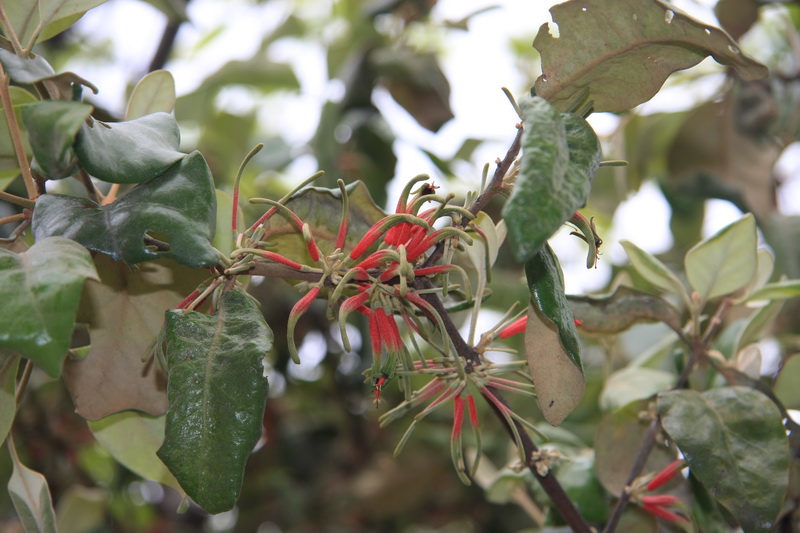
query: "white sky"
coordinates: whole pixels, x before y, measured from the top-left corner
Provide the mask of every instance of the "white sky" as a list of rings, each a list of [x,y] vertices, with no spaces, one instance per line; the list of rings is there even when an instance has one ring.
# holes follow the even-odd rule
[[[451,105],[456,116],[435,135],[420,127],[383,91],[377,91],[374,99],[399,137],[395,147],[398,157],[397,184],[419,173],[440,174],[415,146],[422,146],[448,159],[467,137],[493,139],[475,153],[475,166],[464,166],[463,188],[474,188],[479,182],[482,164],[502,156],[513,138],[516,116],[500,88],[505,85],[518,95],[524,90],[525,75],[509,52],[507,37],[521,37],[531,42],[541,24],[549,20],[548,8],[557,2],[529,0],[438,0],[433,20],[457,19],[492,4],[501,7],[476,17],[470,23],[469,32],[447,31],[442,65],[452,85]],[[290,9],[311,9],[315,3],[280,0],[259,3],[243,0],[193,0],[189,5],[191,24],[183,26],[178,36],[175,59],[166,65],[175,77],[178,94],[186,94],[199,85],[203,78],[230,60],[251,58],[269,28],[278,24]],[[164,26],[164,16],[146,3],[134,0],[112,0],[87,14],[80,23],[81,31],[96,40],[106,39],[114,46],[114,65],[99,65],[86,57],[66,66],[95,83],[102,90],[96,100],[121,115],[124,108],[124,92],[129,81],[143,75]],[[313,134],[322,104],[342,91],[340,84],[328,82],[322,50],[312,44],[286,43],[274,48],[273,59],[290,61],[304,87],[300,95],[269,99],[266,103],[252,101],[246,90],[234,88],[221,93],[217,103],[236,113],[257,112],[264,131],[279,131],[296,144],[307,142]],[[569,292],[597,289],[607,283],[611,263],[626,262],[619,241],[627,238],[653,254],[667,250],[672,242],[668,229],[669,208],[654,184],[647,184],[619,208],[611,235],[604,235],[605,249],[598,270],[585,270],[585,248],[576,238],[556,237],[552,243],[561,257]],[[711,201],[705,229],[708,234],[739,217],[738,211],[726,202]],[[716,24],[709,0],[685,0],[673,2],[680,8],[709,23]],[[667,91],[646,106],[649,112],[693,105],[684,92],[679,99]],[[800,213],[800,180],[794,179],[784,188],[782,201],[786,211]],[[300,159],[289,172],[299,180],[318,170],[312,159]],[[603,114],[590,118],[600,135],[615,127],[616,118]],[[779,167],[785,175],[796,173],[798,149]],[[198,44],[212,31],[220,31],[213,42],[199,49]],[[532,52],[528,74],[535,74],[538,68]]]

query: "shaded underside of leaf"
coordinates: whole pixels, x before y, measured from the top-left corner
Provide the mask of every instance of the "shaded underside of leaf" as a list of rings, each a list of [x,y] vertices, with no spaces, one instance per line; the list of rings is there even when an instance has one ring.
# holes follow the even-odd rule
[[[18,254],[0,249],[0,300],[3,304],[0,313],[0,346],[30,359],[41,367],[53,378],[60,374],[61,366],[70,344],[82,287],[86,278],[98,279],[89,255],[85,249],[73,241],[59,237],[55,237],[38,242],[26,252]]]
[[[686,390],[668,392],[658,396],[658,408],[664,429],[679,447],[694,474],[717,500],[729,510],[746,532],[766,532],[771,530],[781,509],[788,485],[790,457],[788,442],[780,411],[767,396],[749,387],[736,386],[713,389],[704,393]]]
[[[33,231],[37,239],[52,235],[64,236],[79,242],[88,248],[108,255],[129,265],[161,258],[170,258],[191,267],[203,267],[215,264],[218,256],[209,243],[214,233],[216,204],[213,183],[207,164],[199,152],[193,152],[161,175],[134,188],[118,201],[102,207],[88,200],[62,195],[42,195],[37,201],[33,218]],[[145,246],[144,240],[148,232],[156,232],[169,242],[170,250],[154,251]]]
[[[76,135],[84,121],[92,111],[92,106],[75,102],[46,100],[22,106],[22,119],[28,134],[29,142],[40,171],[48,179],[59,179],[70,176],[75,170],[75,155],[72,147]]]
[[[534,41],[534,46],[542,56],[542,74],[535,82],[535,92],[562,111],[584,99],[592,101],[595,112],[617,112],[632,108],[650,99],[660,88],[671,72],[692,67],[711,54],[719,63],[733,67],[743,79],[759,79],[769,74],[766,67],[744,55],[736,43],[723,31],[696,20],[661,0],[620,0],[611,6],[604,0],[559,3],[549,10],[558,28],[558,37],[554,37],[547,23],[541,27]]]
[[[231,509],[238,499],[247,458],[261,435],[262,421],[269,383],[264,373],[263,358],[272,345],[272,334],[254,300],[244,293],[232,289],[224,295],[220,307],[215,315],[174,310],[167,313],[165,328],[169,375],[168,390],[169,402],[164,443],[157,453],[190,496],[209,513],[218,513]]]
[[[567,296],[568,300],[575,319],[579,320],[581,330],[593,333],[613,334],[621,332],[640,322],[662,322],[678,332],[681,328],[681,313],[667,301],[657,296],[643,292],[627,287],[621,286],[613,294],[601,296]]]

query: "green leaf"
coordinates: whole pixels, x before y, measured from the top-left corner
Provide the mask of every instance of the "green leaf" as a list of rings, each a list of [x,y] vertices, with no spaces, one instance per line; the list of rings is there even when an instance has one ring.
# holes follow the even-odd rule
[[[774,392],[786,409],[800,409],[800,389],[797,385],[800,381],[800,355],[795,354],[785,360],[778,375],[774,388]]]
[[[105,2],[107,0],[30,0],[28,1],[17,1],[5,2],[5,8],[10,19],[11,25],[20,41],[24,46],[28,45],[35,32],[41,32],[36,40],[41,41],[56,34],[47,30],[47,26],[53,25],[65,19],[73,19],[77,16]]]
[[[784,300],[800,296],[800,280],[794,279],[766,284],[747,298],[747,301],[761,301],[766,300],[770,301],[779,300]]]
[[[626,252],[633,268],[646,280],[653,285],[665,291],[676,293],[683,296],[685,301],[689,301],[686,295],[686,290],[675,274],[657,258],[651,254],[640,248],[630,241],[622,240],[620,243]]]
[[[29,142],[39,170],[47,179],[61,179],[72,175],[76,169],[76,158],[72,147],[75,138],[82,125],[93,109],[90,105],[67,101],[45,100],[21,107],[23,123],[28,133]]]
[[[167,409],[166,376],[158,370],[149,355],[163,324],[163,313],[177,304],[209,276],[206,269],[191,269],[169,260],[146,262],[133,269],[123,263],[114,262],[107,255],[99,254],[94,259],[100,279],[99,283],[90,282],[85,285],[79,313],[79,321],[87,324],[91,345],[87,356],[79,362],[70,358],[64,365],[63,373],[65,382],[79,415],[90,420],[97,420],[120,411],[132,409],[152,415],[162,415]]]
[[[658,408],[664,429],[679,447],[694,474],[720,503],[736,518],[745,532],[769,532],[776,521],[787,489],[790,460],[788,441],[780,412],[773,402],[762,393],[747,387],[725,387],[701,393],[688,390],[674,391],[659,395]]]
[[[169,402],[164,443],[157,453],[193,500],[210,513],[219,513],[231,509],[238,499],[247,458],[261,435],[262,421],[268,389],[263,360],[272,345],[272,334],[254,300],[244,293],[232,289],[225,294],[215,315],[173,310],[166,314],[165,330],[169,377],[168,390]]]
[[[12,474],[8,484],[9,495],[20,520],[27,533],[56,533],[55,513],[53,507],[52,500],[45,477],[41,474],[28,468],[20,462],[13,442],[9,439],[8,446],[11,457],[13,468]]]
[[[585,383],[580,355],[580,344],[572,313],[566,298],[560,266],[556,257],[549,245],[545,245],[541,252],[524,265],[531,297],[525,334],[525,349],[539,404],[546,420],[553,425],[559,425],[581,400],[585,389]]]
[[[90,249],[110,255],[113,259],[130,265],[160,258],[170,258],[182,264],[193,267],[210,266],[217,263],[217,252],[208,244],[214,233],[216,204],[213,183],[207,164],[199,152],[193,152],[161,175],[134,188],[119,200],[109,205],[100,206],[88,200],[68,196],[47,194],[38,198],[33,217],[33,231],[37,240],[53,235],[59,235],[74,239]],[[163,241],[167,240],[171,248],[166,251],[152,251],[145,246],[144,238],[149,231]]]
[[[738,335],[737,335],[733,353],[736,353],[748,344],[760,341],[775,325],[775,321],[783,306],[783,301],[775,301],[759,309],[749,317],[745,321]]]
[[[667,301],[657,296],[639,291],[621,285],[613,294],[600,296],[568,296],[569,305],[575,318],[581,322],[581,330],[592,333],[612,334],[619,333],[641,322],[651,322],[656,321],[664,323],[674,330],[680,330],[682,326],[681,313]]]
[[[20,359],[20,355],[14,354],[4,353],[0,350],[0,443],[4,442],[15,418],[17,405],[15,397],[16,387],[16,380]]]
[[[629,366],[615,372],[608,376],[599,399],[599,405],[603,411],[613,411],[635,401],[649,398],[657,393],[667,390],[675,383],[676,377],[673,373],[661,370],[633,366]]]
[[[715,234],[691,248],[685,256],[685,270],[690,285],[698,294],[702,302],[706,302],[714,298],[734,293],[746,285],[756,273],[758,261],[756,225],[753,215],[748,213],[735,222],[725,227]]]
[[[89,87],[95,94],[99,91],[93,84],[71,72],[64,72],[56,74],[51,65],[43,58],[34,54],[25,58],[18,56],[4,47],[4,41],[0,41],[0,62],[11,79],[22,84],[31,84],[39,82],[43,82],[51,93],[52,99],[70,99],[72,90],[72,84],[79,84]]]
[[[236,247],[235,237],[231,231],[233,200],[231,195],[217,188],[216,193],[217,212],[216,215],[216,231],[213,240],[213,246],[227,257]],[[241,207],[238,210],[239,229],[242,228],[244,217]]]
[[[111,499],[110,490],[101,488],[91,488],[78,485],[71,485],[59,498],[56,511],[57,521],[57,528],[60,533],[90,533],[94,531],[102,530],[107,521],[106,514]]]
[[[610,507],[605,498],[599,496],[603,494],[603,489],[596,475],[595,455],[591,450],[587,450],[582,453],[573,455],[568,461],[563,461],[554,468],[554,473],[570,499],[584,518],[591,523],[601,523],[606,520]]]
[[[107,0],[38,0],[39,8],[39,25],[42,29],[51,24],[59,20],[83,13],[104,3]]]
[[[519,103],[524,119],[523,153],[520,171],[512,195],[503,210],[503,216],[508,226],[509,236],[516,259],[521,262],[531,259],[539,250],[548,238],[586,202],[592,179],[598,168],[601,154],[599,142],[593,130],[583,119],[571,114],[562,114],[540,97],[524,97]]]
[[[175,82],[171,72],[164,70],[157,70],[149,73],[140,80],[134,88],[129,99],[124,119],[128,121],[158,112],[171,113],[175,107],[176,97]]]
[[[91,127],[84,124],[78,135],[75,150],[81,163],[91,175],[101,180],[113,183],[141,183],[161,174],[186,155],[178,150],[180,143],[180,135],[177,123],[171,114],[160,112],[125,122],[109,123],[95,122]]]
[[[142,478],[159,482],[183,492],[181,486],[156,454],[157,449],[163,444],[165,433],[165,416],[154,417],[133,411],[124,411],[87,424],[96,439],[115,460]]]
[[[40,366],[52,377],[57,377],[60,373],[62,362],[68,351],[82,288],[86,278],[98,279],[90,257],[86,250],[75,242],[59,237],[39,241],[26,252],[18,254],[0,249],[0,299],[3,303],[0,319],[0,345],[29,359]]]
[[[618,0],[610,10],[605,0],[584,0],[580,2],[565,2],[552,7],[550,11],[558,30],[558,37],[553,37],[548,22],[541,26],[533,44],[542,56],[542,74],[534,83],[536,94],[546,99],[559,109],[564,110],[583,101],[591,101],[595,112],[617,112],[629,109],[652,98],[671,73],[694,66],[710,54],[718,62],[735,69],[740,77],[749,81],[768,76],[767,68],[743,54],[737,43],[722,31],[692,18],[671,5],[659,0]]]
[[[0,170],[2,177],[0,180],[0,190],[4,190],[19,174],[19,164],[9,130],[5,112],[0,115]],[[18,123],[22,123],[21,109],[26,104],[38,101],[36,97],[31,93],[19,87],[11,86],[9,90]],[[30,147],[27,142],[27,138],[23,134],[23,142],[26,153],[30,158],[31,152]]]

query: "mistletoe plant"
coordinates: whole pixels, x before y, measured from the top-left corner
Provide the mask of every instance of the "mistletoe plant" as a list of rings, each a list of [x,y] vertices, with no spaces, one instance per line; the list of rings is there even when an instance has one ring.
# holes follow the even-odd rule
[[[246,221],[240,208],[239,181],[256,147],[241,165],[229,200],[217,190],[202,153],[181,153],[169,73],[150,73],[133,91],[124,122],[103,122],[81,98],[83,88],[97,89],[73,73],[58,73],[31,48],[97,2],[39,1],[26,8],[0,3],[3,125],[8,130],[9,174],[23,176],[28,198],[0,191],[0,198],[20,209],[0,223],[19,223],[0,251],[1,430],[15,467],[8,490],[28,531],[53,531],[55,520],[45,479],[21,463],[11,428],[34,366],[65,381],[79,413],[112,455],[141,475],[176,487],[210,514],[231,510],[239,497],[248,458],[260,437],[268,393],[273,332],[247,286],[252,276],[289,280],[301,295],[285,320],[291,360],[300,362],[295,336],[298,322],[316,300],[325,299],[328,319],[338,322],[344,350],[351,351],[347,325],[355,314],[366,318],[372,360],[364,379],[379,408],[383,388],[398,385],[405,399],[379,416],[381,426],[414,414],[396,454],[423,419],[437,410],[452,409],[451,456],[456,473],[466,485],[478,478],[483,428],[477,398],[486,403],[515,445],[517,458],[495,485],[537,480],[564,521],[575,531],[590,531],[590,522],[612,532],[631,501],[652,517],[691,531],[733,519],[746,531],[768,531],[781,515],[790,464],[788,433],[796,439],[796,426],[774,393],[749,372],[747,357],[784,300],[799,293],[796,280],[771,283],[772,255],[758,248],[755,218],[748,214],[690,250],[685,256],[685,280],[632,242],[624,244],[637,279],[605,296],[566,297],[559,261],[546,241],[566,222],[588,246],[587,267],[595,265],[602,242],[593,222],[578,211],[586,204],[593,178],[603,163],[599,139],[585,119],[593,111],[623,111],[651,98],[671,72],[689,67],[710,55],[745,79],[762,78],[767,69],[743,54],[727,34],[687,16],[659,0],[621,2],[610,10],[600,0],[570,1],[551,9],[559,37],[545,24],[533,44],[541,52],[543,73],[529,94],[515,102],[520,121],[508,152],[465,199],[445,192],[427,175],[416,176],[405,185],[393,214],[382,213],[362,183],[338,181],[338,189],[312,187],[316,174],[279,199],[249,198],[264,213]],[[617,404],[600,426],[595,443],[596,477],[616,502],[590,517],[582,501],[558,480],[571,466],[563,451],[533,443],[545,435],[531,410],[513,410],[505,394],[520,395],[514,405],[536,402],[547,424],[560,425],[585,396],[580,334],[614,335],[641,321],[661,321],[675,331],[669,347],[610,376],[607,382],[642,379],[648,384]],[[488,297],[493,265],[507,236],[513,256],[524,269],[530,294],[528,310],[512,309],[489,331],[477,331],[477,315]],[[111,430],[154,435],[146,445],[158,450],[147,465],[133,465],[109,440]],[[497,363],[485,355],[524,330],[525,357]],[[767,304],[726,335],[725,318],[736,309]],[[70,178],[82,184],[82,194],[48,193],[48,183]],[[668,352],[674,355],[679,374],[651,367]],[[459,309],[472,312],[466,339],[452,317]],[[484,210],[494,197],[507,198],[499,221]],[[90,343],[72,341],[77,324],[88,324]],[[598,34],[587,27],[606,27],[602,42],[581,41]],[[462,435],[465,413],[473,434]],[[166,417],[145,420],[133,411]]]

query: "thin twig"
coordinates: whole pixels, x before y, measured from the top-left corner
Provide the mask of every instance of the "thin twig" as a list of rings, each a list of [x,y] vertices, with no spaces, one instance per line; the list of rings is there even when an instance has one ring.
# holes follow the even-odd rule
[[[87,193],[89,199],[99,205],[103,205],[103,200],[102,196],[96,188],[93,183],[90,176],[85,169],[81,168],[78,173],[79,180],[84,187]]]
[[[4,7],[4,2],[0,1],[0,23],[3,27],[5,35],[11,43],[13,49],[14,49],[15,54],[25,58],[25,52],[13,27],[9,18],[8,17]]]
[[[0,199],[19,206],[26,208],[32,208],[35,206],[35,202],[32,200],[26,199],[4,191],[0,191]]]
[[[17,159],[29,198],[34,199],[38,197],[38,193],[36,184],[31,172],[30,166],[24,146],[19,126],[14,109],[9,90],[10,77],[6,73],[4,68],[0,64],[0,101],[2,101],[3,109],[7,122],[9,132]]]
[[[31,360],[27,360],[26,364],[24,368],[16,389],[15,394],[15,405],[19,405],[20,402],[25,390],[31,374],[33,368],[33,364]]]
[[[3,225],[14,222],[27,219],[28,215],[24,213],[20,213],[12,215],[5,217],[0,217],[0,225]]]

